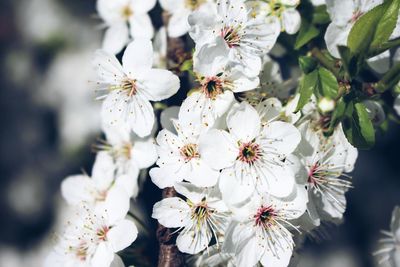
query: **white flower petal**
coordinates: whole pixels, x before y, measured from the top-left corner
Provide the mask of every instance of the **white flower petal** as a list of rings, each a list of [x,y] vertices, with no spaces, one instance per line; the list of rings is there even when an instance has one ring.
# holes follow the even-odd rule
[[[95,161],[93,166],[92,173],[92,178],[95,183],[97,188],[105,190],[106,189],[111,185],[114,179],[114,175],[115,167],[114,162],[112,157],[108,152],[104,151],[101,151],[97,153]]]
[[[133,11],[140,14],[146,13],[153,9],[156,4],[156,0],[134,0],[136,1],[132,1],[132,3]]]
[[[179,89],[180,85],[180,81],[178,77],[170,71],[159,69],[150,69],[152,70],[145,72],[147,73],[142,73],[140,82],[140,86],[141,92],[148,100],[155,101],[160,101],[170,97],[176,93]]]
[[[188,22],[188,17],[190,14],[190,10],[189,10],[185,8],[182,8],[172,13],[172,15],[168,23],[168,35],[173,38],[176,38],[181,36],[185,34],[189,31],[190,27],[189,23]]]
[[[155,118],[154,115],[154,111],[152,106],[149,101],[146,100],[141,97],[134,97],[134,99],[128,106],[126,113],[128,122],[131,128],[139,137],[143,137],[147,136],[151,133],[154,123]]]
[[[128,27],[125,22],[121,22],[123,23],[114,24],[109,27],[106,31],[104,37],[102,45],[102,48],[106,51],[112,54],[118,54],[125,46],[128,43],[129,39],[129,32]]]
[[[180,107],[178,106],[170,106],[161,112],[160,119],[160,121],[162,128],[167,130],[171,132],[176,134],[176,131],[174,125],[172,121],[174,119],[178,119],[178,115],[180,110]]]
[[[283,245],[280,247],[277,246],[276,251],[273,252],[271,249],[265,249],[265,251],[260,261],[263,266],[283,267],[287,267],[289,264],[290,260],[292,256],[292,251],[293,249],[288,246]],[[276,236],[274,237],[278,239],[276,243],[286,244],[288,241],[282,237]],[[285,237],[291,239],[292,237],[288,236],[290,237]]]
[[[115,255],[110,267],[125,267],[125,265],[122,260],[121,257],[116,254],[117,255]]]
[[[400,116],[400,96],[397,96],[394,103],[394,108],[399,116]]]
[[[191,210],[187,203],[181,199],[177,197],[173,197],[169,198],[166,198],[154,204],[153,209],[152,218],[157,219],[161,225],[166,227],[171,228],[181,227],[186,225],[190,219]]]
[[[357,6],[356,5],[356,1],[344,1],[330,0],[326,0],[327,10],[334,24],[338,26],[344,26],[348,25],[352,18],[353,14],[356,10]]]
[[[135,40],[143,38],[146,39],[150,39],[153,37],[154,33],[154,28],[151,20],[149,15],[147,14],[144,14],[140,15],[134,15],[129,19],[130,29],[130,33],[131,35]]]
[[[153,61],[153,49],[152,44],[150,40],[143,39],[135,40],[128,45],[125,51],[122,59],[123,67],[126,73],[134,77],[136,73],[141,73],[144,71],[151,69]]]
[[[263,130],[268,143],[267,146],[267,150],[272,151],[281,155],[287,155],[293,152],[299,144],[301,139],[301,135],[297,128],[292,125],[291,124],[279,121],[275,121],[266,125]]]
[[[113,186],[108,192],[105,202],[99,205],[98,209],[99,213],[104,212],[107,214],[108,222],[112,225],[117,222],[124,218],[128,212],[130,203],[129,202],[130,198],[125,189],[119,186]]]
[[[333,23],[330,23],[328,26],[324,37],[327,47],[328,50],[333,57],[340,58],[340,55],[337,46],[342,45],[342,46],[347,44],[347,39],[351,29],[351,27],[340,27]],[[351,1],[347,1],[345,2],[349,2]]]
[[[108,231],[107,235],[107,239],[110,243],[114,253],[115,253],[124,249],[132,244],[136,239],[138,234],[138,230],[136,226],[132,221],[124,219],[118,222]]]
[[[227,125],[230,132],[237,140],[244,142],[249,142],[259,135],[261,126],[260,118],[257,112],[251,105],[246,102],[242,102],[239,106],[234,106],[228,114],[227,119]]]
[[[236,178],[235,173],[233,168],[229,168],[222,171],[219,180],[219,188],[221,192],[224,202],[230,205],[236,205],[241,203],[248,199],[254,192],[255,188],[252,182],[250,184],[240,181]]]
[[[286,197],[290,195],[295,189],[295,179],[294,174],[288,167],[282,166],[283,167],[272,165],[260,168],[260,173],[263,179],[259,182],[263,183],[267,183],[261,187],[256,187],[261,191],[265,191],[276,197]]]
[[[90,266],[103,267],[109,267],[114,258],[114,252],[109,248],[107,243],[105,242],[101,242],[97,247],[96,251],[92,258],[90,262]]]
[[[162,8],[167,11],[171,13],[173,13],[178,10],[182,9],[185,5],[185,0],[159,0],[159,2]]]
[[[72,176],[68,177],[62,182],[61,187],[61,193],[63,197],[67,202],[68,204],[72,205],[76,205],[84,201],[89,202],[94,202],[94,197],[89,193],[95,193],[96,189],[95,185],[92,179],[87,176],[83,175]]]
[[[150,139],[141,141],[136,141],[131,151],[131,157],[132,161],[134,161],[140,169],[142,169],[147,168],[154,164],[157,159],[157,154],[155,146],[154,141],[151,137]]]
[[[213,129],[201,135],[199,141],[199,151],[202,158],[209,166],[216,170],[219,170],[227,167],[232,166],[238,154],[238,149],[235,142],[231,136],[225,131]]]
[[[176,242],[178,249],[182,252],[190,254],[196,254],[205,249],[206,249],[210,241],[212,236],[211,231],[207,231],[207,230],[206,226],[201,226],[200,231],[194,232],[193,230],[189,231],[187,231],[183,230],[179,235],[177,238]]]
[[[152,182],[156,185],[161,189],[168,187],[172,187],[176,182],[180,182],[183,178],[179,179],[175,174],[175,171],[170,168],[162,167],[164,168],[153,167],[149,172]]]
[[[120,82],[125,76],[123,69],[120,63],[115,56],[103,50],[96,50],[94,58],[92,64],[102,82],[110,84],[116,84]]]
[[[293,34],[297,33],[300,27],[301,23],[301,18],[299,12],[295,9],[287,9],[282,13],[283,19],[283,27],[285,31],[289,34]]]
[[[192,160],[191,164],[192,168],[191,172],[186,176],[185,180],[189,181],[190,182],[199,187],[209,187],[213,186],[217,183],[219,175],[219,171],[214,170],[209,167],[203,160]]]

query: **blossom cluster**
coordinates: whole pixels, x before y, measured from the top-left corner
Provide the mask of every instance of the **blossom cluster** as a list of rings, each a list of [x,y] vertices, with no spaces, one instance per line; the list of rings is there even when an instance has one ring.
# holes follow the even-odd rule
[[[152,217],[165,227],[175,229],[176,245],[181,252],[195,255],[196,266],[216,266],[220,264],[231,266],[289,266],[298,237],[310,234],[324,222],[340,223],[346,208],[346,192],[352,188],[351,173],[359,152],[347,140],[341,122],[334,126],[330,135],[326,135],[327,114],[335,108],[333,100],[314,95],[299,109],[300,94],[293,92],[298,82],[296,77],[289,81],[283,81],[279,71],[279,65],[268,56],[282,31],[292,36],[300,30],[301,20],[298,10],[299,0],[221,0],[160,0],[160,5],[168,15],[168,24],[155,34],[148,12],[155,7],[155,0],[98,0],[97,10],[106,28],[102,49],[95,53],[93,64],[98,74],[97,86],[98,99],[102,101],[101,118],[105,139],[95,145],[97,154],[91,175],[85,174],[67,177],[62,184],[62,194],[68,204],[75,207],[76,215],[69,222],[54,251],[48,258],[48,266],[108,266],[122,263],[115,253],[127,247],[136,239],[138,232],[134,222],[127,217],[130,200],[139,194],[139,171],[152,167],[149,172],[152,182],[161,189],[173,187],[177,194],[154,204]],[[354,22],[365,12],[377,5],[379,1],[359,1],[361,6],[354,6],[353,1],[327,1],[326,5],[332,21],[326,33],[326,46],[334,57],[338,57],[337,46],[345,41]],[[177,74],[169,70],[167,55],[168,40],[181,37],[187,33],[193,41],[193,53],[190,62],[190,88],[182,88]],[[180,106],[168,107],[162,112],[160,122],[162,129],[158,132],[153,103],[165,100],[176,94],[179,90],[188,94]],[[365,101],[370,117],[378,124],[382,115],[380,103]],[[116,57],[124,49],[121,62]],[[394,106],[399,109],[399,97]]]

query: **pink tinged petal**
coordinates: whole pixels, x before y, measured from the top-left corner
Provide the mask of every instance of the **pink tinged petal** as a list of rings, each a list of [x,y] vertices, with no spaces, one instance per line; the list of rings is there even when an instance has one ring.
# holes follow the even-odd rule
[[[107,241],[110,242],[112,248],[114,253],[115,253],[124,249],[132,244],[136,239],[138,234],[138,230],[136,226],[132,221],[124,219],[120,221],[109,230],[107,234]]]
[[[219,175],[219,171],[213,170],[202,160],[191,159],[191,172],[186,176],[185,180],[186,180],[192,183],[196,186],[201,187],[209,187],[213,186],[217,183]]]
[[[194,232],[193,230],[189,231],[184,230],[181,232],[177,238],[176,242],[178,249],[182,252],[190,254],[196,254],[206,249],[210,241],[212,236],[211,231],[206,228],[209,226],[203,225],[205,226],[201,226],[200,231],[198,231]]]
[[[135,40],[137,39],[141,39],[141,38],[150,40],[153,37],[154,33],[154,28],[151,21],[150,16],[147,14],[144,14],[140,15],[132,16],[129,20],[131,37],[132,36]]]
[[[153,9],[156,3],[156,0],[135,0],[137,1],[132,1],[132,7],[134,11],[140,14],[146,13]]]
[[[288,9],[284,11],[282,15],[283,17],[283,26],[285,30],[288,34],[293,34],[297,33],[300,27],[301,22],[301,18],[299,13],[296,9],[292,8],[294,9]]]
[[[141,74],[140,81],[140,93],[144,95],[148,100],[155,101],[160,101],[168,98],[175,94],[179,90],[180,84],[180,80],[176,75],[169,71],[161,69],[151,69],[151,70]]]
[[[67,202],[68,204],[72,205],[76,205],[82,202],[94,202],[95,198],[94,194],[96,193],[96,188],[94,183],[92,179],[87,176],[83,175],[72,176],[68,177],[62,182],[61,187],[61,193],[63,197]]]
[[[141,169],[147,168],[153,165],[157,159],[157,152],[155,146],[154,141],[152,138],[147,140],[141,141],[137,141],[135,142],[131,152],[131,157],[133,162]]]
[[[215,129],[211,129],[211,130],[201,135],[199,141],[199,151],[202,159],[212,168],[216,170],[219,170],[233,165],[235,161],[239,151],[235,141],[230,134],[225,131]]]
[[[108,242],[101,242],[97,247],[97,248],[91,260],[91,265],[89,266],[104,267],[109,267],[114,258],[114,253],[107,243]]]
[[[281,155],[287,155],[293,152],[301,141],[301,135],[297,128],[291,124],[284,122],[279,121],[275,121],[268,124],[264,127],[264,135],[267,139],[267,150],[272,151]]]
[[[181,9],[174,12],[173,12],[168,24],[168,35],[173,38],[176,38],[181,36],[185,34],[189,31],[190,27],[190,26],[188,22],[188,17],[190,14],[190,10],[189,10],[185,8],[181,8]]]
[[[109,191],[107,195],[106,199],[103,205],[99,205],[99,212],[105,212],[107,215],[109,225],[112,225],[117,222],[121,220],[125,217],[128,212],[130,203],[129,202],[130,198],[125,189],[119,186],[113,186]]]
[[[125,77],[124,71],[120,63],[115,56],[103,50],[97,50],[95,53],[92,64],[96,70],[98,75],[102,82],[109,84],[119,84],[121,80]]]
[[[138,96],[136,96],[129,104],[126,112],[127,114],[127,121],[131,128],[139,137],[143,137],[147,136],[151,133],[154,123],[155,117],[153,108],[149,101]]]
[[[143,39],[139,39],[131,42],[127,47],[124,53],[122,60],[122,64],[125,72],[134,78],[135,74],[151,69],[153,60],[153,49],[152,44],[150,40]]]
[[[172,187],[176,182],[179,182],[183,180],[183,178],[178,178],[175,172],[175,170],[171,170],[171,168],[165,167],[161,168],[155,167],[150,170],[149,174],[153,183],[156,185],[161,189],[168,187]]]
[[[242,203],[246,200],[249,199],[254,192],[255,188],[253,183],[248,183],[241,181],[235,176],[235,172],[233,168],[230,168],[223,170],[220,176],[219,181],[219,188],[221,192],[223,200],[229,205],[236,205]]]
[[[121,22],[121,23],[111,25],[106,31],[104,37],[102,47],[104,50],[112,54],[118,54],[125,46],[128,43],[129,39],[129,32],[128,27],[125,22]]]
[[[283,267],[287,267],[289,264],[290,260],[292,256],[293,249],[289,246],[284,245],[280,246],[277,245],[274,252],[270,249],[265,249],[260,261],[263,266]],[[278,240],[281,244],[286,244],[288,241],[282,237],[275,236]],[[289,235],[288,239],[293,239]]]
[[[110,187],[114,179],[114,175],[115,167],[114,161],[112,157],[108,152],[104,151],[100,151],[96,156],[92,171],[92,178],[96,186],[99,190],[105,190]]]
[[[171,198],[166,198],[154,204],[153,209],[152,218],[157,219],[160,224],[166,227],[171,228],[184,227],[190,220],[191,210],[187,203],[181,199],[177,197],[173,197]]]
[[[244,142],[248,142],[252,140],[260,134],[261,123],[260,118],[257,112],[251,105],[246,102],[242,102],[241,104],[237,106],[232,108],[228,115],[227,120],[227,125],[230,132],[236,139],[236,140]]]

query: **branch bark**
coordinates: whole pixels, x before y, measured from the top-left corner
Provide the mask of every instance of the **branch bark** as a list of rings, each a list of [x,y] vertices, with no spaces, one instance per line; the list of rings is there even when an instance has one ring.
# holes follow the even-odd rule
[[[179,251],[175,244],[175,239],[172,235],[172,230],[163,226],[158,223],[157,234],[157,238],[159,242],[159,250],[158,267],[180,267],[184,266],[184,257]],[[176,196],[176,191],[171,187],[163,189],[162,197],[165,198],[172,197]]]

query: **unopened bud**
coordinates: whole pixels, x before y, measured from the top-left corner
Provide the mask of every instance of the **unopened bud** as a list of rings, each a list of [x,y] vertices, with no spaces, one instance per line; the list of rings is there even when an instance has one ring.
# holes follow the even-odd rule
[[[328,113],[334,110],[335,106],[335,101],[329,98],[324,97],[319,100],[318,105],[319,110],[323,113]]]

